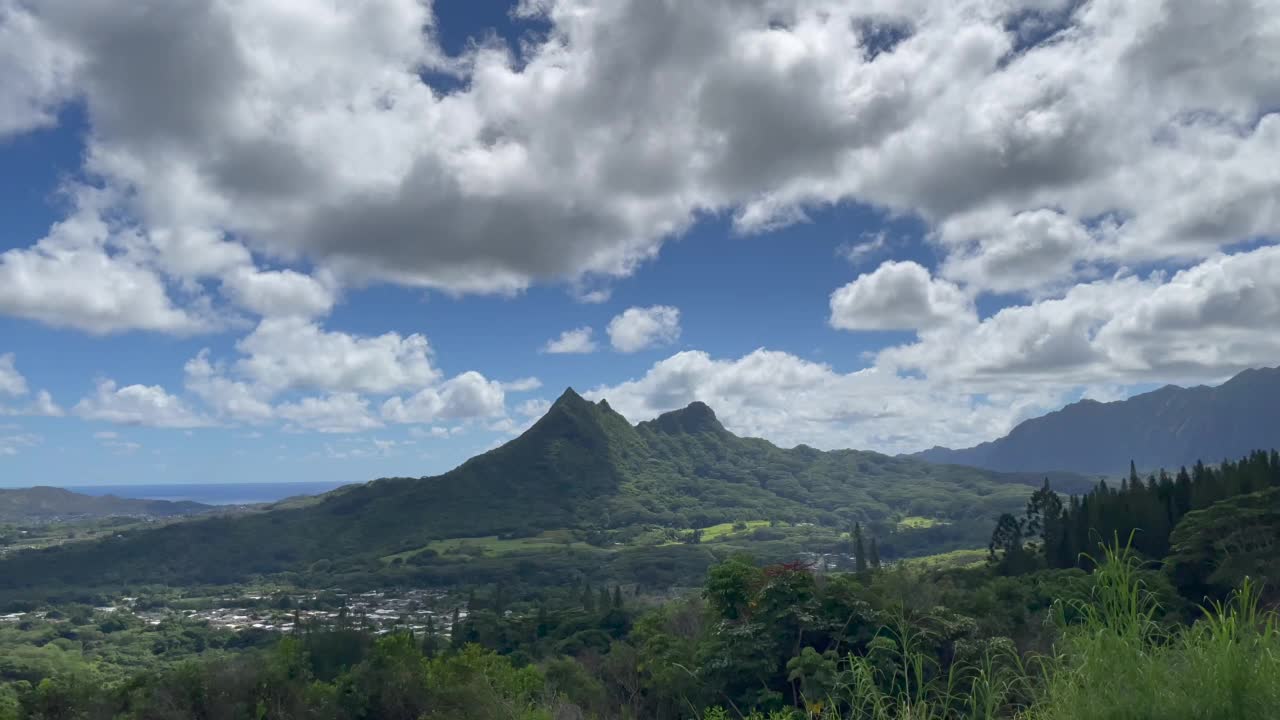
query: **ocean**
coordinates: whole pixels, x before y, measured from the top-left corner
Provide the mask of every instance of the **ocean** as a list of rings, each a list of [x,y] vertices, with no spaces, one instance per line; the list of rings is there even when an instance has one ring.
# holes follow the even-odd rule
[[[191,501],[212,505],[236,505],[274,502],[289,497],[301,495],[316,495],[341,487],[347,483],[321,482],[286,482],[280,483],[167,484],[105,485],[81,486],[62,486],[67,490],[78,493],[99,496],[109,494],[124,498],[176,501]]]

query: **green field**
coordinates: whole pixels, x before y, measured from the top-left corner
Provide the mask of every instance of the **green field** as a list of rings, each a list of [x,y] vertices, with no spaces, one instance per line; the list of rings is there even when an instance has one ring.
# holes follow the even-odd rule
[[[897,526],[897,530],[916,530],[927,529],[935,526],[949,524],[944,521],[933,518],[921,516],[907,516],[898,521]]]
[[[384,563],[394,562],[397,558],[406,561],[411,557],[427,550],[431,550],[441,555],[459,555],[492,556],[531,551],[567,548],[587,548],[588,544],[574,540],[568,531],[546,531],[536,536],[523,538],[501,539],[497,535],[466,538],[454,538],[435,541],[421,547],[381,557]]]
[[[908,559],[902,561],[903,566],[921,570],[930,570],[969,567],[986,563],[989,551],[981,549],[963,549],[943,553]]]
[[[702,528],[702,541],[706,542],[729,537],[733,535],[747,532],[762,527],[768,527],[770,523],[766,520],[753,520],[749,521],[745,521],[746,529],[734,529],[735,523],[722,523]]]

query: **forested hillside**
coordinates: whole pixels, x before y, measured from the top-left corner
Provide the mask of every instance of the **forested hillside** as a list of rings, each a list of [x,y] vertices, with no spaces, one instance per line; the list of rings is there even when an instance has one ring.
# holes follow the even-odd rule
[[[1171,385],[1121,401],[1104,403],[1085,399],[1048,415],[1022,422],[1005,437],[967,449],[934,448],[913,455],[920,459],[1007,471],[1065,471],[1089,474],[1121,474],[1133,460],[1143,470],[1194,464],[1197,460],[1216,461],[1241,456],[1255,449],[1280,446],[1280,368],[1247,369],[1220,386],[1183,388]]]
[[[313,503],[246,516],[213,518],[115,537],[100,543],[80,543],[0,560],[0,593],[50,585],[81,587],[152,582],[228,583],[257,575],[331,567],[362,568],[388,555],[414,551],[444,539],[467,537],[523,538],[549,531],[567,531],[570,538],[601,548],[625,545],[655,528],[682,530],[738,521],[807,523],[840,529],[903,515],[953,523],[977,543],[996,515],[1020,507],[1039,477],[998,473],[850,450],[825,453],[805,446],[783,450],[764,440],[737,437],[723,428],[710,408],[699,403],[634,427],[604,401],[591,404],[570,389],[522,436],[439,477],[386,479],[341,489]]]
[[[1275,545],[1280,523],[1280,457],[1260,451],[1237,462],[1099,486],[1083,497],[1063,498],[1046,485],[1029,500],[1021,517],[1007,515],[996,525],[987,564],[942,570],[864,562],[851,572],[822,572],[803,562],[763,564],[739,555],[713,566],[698,591],[659,603],[636,594],[634,586],[562,584],[525,597],[512,597],[501,583],[471,594],[443,633],[436,624],[375,634],[362,618],[342,615],[331,625],[301,620],[271,648],[229,652],[224,645],[204,659],[157,667],[124,680],[105,677],[91,666],[68,663],[50,675],[4,676],[10,663],[0,662],[0,720],[241,718],[532,720],[587,719],[820,720],[1239,720],[1270,717],[1280,700],[1280,619],[1263,584],[1276,578]],[[127,621],[86,616],[62,627],[65,642],[102,642],[103,633],[129,632]]]
[[[100,518],[116,516],[135,516],[169,517],[196,514],[212,510],[213,506],[187,501],[179,502],[122,498],[111,495],[101,496],[91,496],[53,487],[35,487],[18,489],[0,489],[0,522],[5,523],[35,522],[79,518]]]

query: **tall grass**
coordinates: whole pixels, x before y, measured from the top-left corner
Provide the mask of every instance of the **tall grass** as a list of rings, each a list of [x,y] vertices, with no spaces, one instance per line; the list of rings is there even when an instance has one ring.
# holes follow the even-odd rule
[[[1024,716],[1027,720],[1134,720],[1147,718],[1165,720],[1247,720],[1280,717],[1280,633],[1275,612],[1259,608],[1260,587],[1248,580],[1226,602],[1203,607],[1203,618],[1190,627],[1168,629],[1155,622],[1160,606],[1138,577],[1139,561],[1128,548],[1112,547],[1096,572],[1093,601],[1079,607],[1084,622],[1066,629],[1056,654],[1046,663],[1044,685],[1037,702]]]

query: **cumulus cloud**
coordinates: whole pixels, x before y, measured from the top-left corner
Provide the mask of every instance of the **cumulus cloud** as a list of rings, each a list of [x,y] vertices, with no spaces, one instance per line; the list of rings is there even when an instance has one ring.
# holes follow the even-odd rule
[[[1095,383],[1125,381],[1218,381],[1246,367],[1274,365],[1280,354],[1280,343],[1268,329],[1280,325],[1280,247],[1268,246],[1247,252],[1217,256],[1173,275],[1119,276],[1074,286],[1062,296],[1002,309],[973,328],[943,328],[923,334],[918,342],[881,351],[878,362],[888,367],[920,370],[936,378],[979,380],[991,386],[1050,379],[1056,382]]]
[[[542,348],[542,352],[554,354],[584,354],[594,352],[598,346],[592,338],[593,328],[585,326],[562,332],[559,337],[548,341]]]
[[[231,379],[225,375],[225,368],[216,366],[209,360],[209,352],[206,348],[184,365],[185,387],[201,399],[221,418],[254,424],[266,422],[274,417],[274,408],[265,398],[267,394],[242,381]]]
[[[671,344],[680,336],[680,312],[677,308],[669,306],[652,306],[647,308],[633,307],[614,317],[608,325],[607,330],[612,347],[619,352],[630,353],[657,346]]]
[[[365,337],[325,330],[314,322],[299,317],[277,317],[263,319],[252,333],[237,342],[237,348],[244,356],[236,364],[237,370],[271,393],[288,389],[306,388],[342,392],[386,393],[433,384],[441,376],[431,363],[431,350],[426,338],[419,334],[404,336],[392,331],[379,336]]]
[[[212,422],[189,408],[183,400],[168,393],[160,386],[129,385],[121,388],[112,380],[105,379],[98,382],[94,393],[80,400],[72,411],[82,418],[122,424],[169,428],[193,428],[211,426]]]
[[[933,279],[927,269],[917,263],[888,261],[872,272],[864,275],[831,293],[829,323],[836,328],[850,330],[918,330],[968,320],[974,317],[971,301],[960,288],[949,282]]]
[[[919,341],[881,353],[877,366],[1010,386],[1059,373],[1082,383],[1114,371],[1128,378],[1212,374],[1275,357],[1265,332],[1225,321],[1223,308],[1268,324],[1269,282],[1240,264],[1271,262],[1266,253],[1223,257],[1222,251],[1276,240],[1280,227],[1280,118],[1280,15],[1266,2],[982,0],[839,3],[780,0],[766,3],[557,0],[521,3],[521,15],[547,27],[516,50],[485,42],[454,58],[440,53],[429,3],[404,0],[309,5],[263,0],[227,5],[190,0],[122,6],[119,0],[0,1],[0,137],[53,123],[62,101],[81,99],[89,117],[84,172],[99,190],[75,189],[67,216],[31,245],[0,253],[0,313],[100,334],[134,329],[186,334],[222,327],[241,311],[265,317],[221,375],[269,393],[316,391],[411,398],[443,381],[419,335],[354,338],[316,324],[350,283],[387,282],[459,292],[514,292],[536,282],[563,281],[584,301],[604,298],[592,283],[628,274],[701,217],[722,213],[739,232],[759,232],[804,219],[809,209],[852,200],[922,220],[941,261],[933,278],[903,262],[881,267],[833,294],[830,321],[837,327],[918,329]],[[969,300],[985,293],[1022,293],[1028,301],[976,322]],[[455,74],[458,87],[439,91],[422,81],[423,68]],[[595,349],[588,327],[545,347]],[[1114,275],[1116,267],[1168,267],[1173,276]],[[1252,283],[1234,292],[1215,277]],[[968,317],[963,330],[942,320]]]
[[[283,403],[275,408],[276,415],[294,425],[294,429],[304,429],[327,433],[354,433],[379,428],[383,425],[370,411],[369,402],[354,392],[341,392],[318,397],[306,397],[294,402]]]
[[[40,390],[35,395],[32,401],[24,408],[19,411],[19,414],[53,417],[58,417],[65,414],[64,410],[55,402],[50,393],[46,390]]]
[[[39,390],[32,397],[26,378],[17,370],[15,355],[11,353],[0,354],[0,396],[7,396],[11,399],[19,399],[23,404],[16,406],[0,403],[0,415],[26,415],[55,417],[63,415],[64,411],[57,404],[47,390]]]
[[[17,370],[15,364],[15,357],[12,353],[0,354],[0,394],[12,396],[18,396],[25,395],[28,391],[26,380]]]
[[[327,315],[334,303],[333,290],[313,277],[291,270],[261,271],[249,266],[241,266],[225,275],[222,280],[223,286],[239,305],[263,316],[281,315],[307,317]]]
[[[541,398],[534,398],[525,401],[516,407],[516,413],[521,416],[527,418],[538,418],[544,415],[550,408],[552,403],[548,400]]]
[[[846,5],[798,0],[764,3],[559,0],[524,4],[520,15],[548,27],[513,50],[490,42],[446,58],[435,44],[430,5],[413,0],[299,7],[274,0],[227,6],[184,0],[121,14],[116,0],[52,0],[21,8],[9,0],[4,14],[6,87],[0,117],[11,130],[48,123],[62,98],[84,97],[91,121],[86,168],[121,193],[117,203],[141,227],[139,237],[163,272],[223,274],[246,266],[245,245],[270,258],[308,260],[349,280],[378,280],[464,292],[509,292],[540,281],[627,274],[705,212],[728,211],[740,231],[753,232],[802,219],[810,207],[851,199],[918,216],[937,229],[974,215],[1010,221],[1049,208],[1087,233],[1025,230],[1039,249],[1015,253],[1004,223],[933,235],[944,253],[960,253],[953,272],[980,290],[1007,287],[1003,269],[1043,253],[1055,261],[1036,268],[1054,282],[1104,261],[1199,260],[1238,240],[1277,233],[1280,175],[1268,161],[1280,147],[1280,80],[1265,70],[1280,63],[1280,21],[1265,3],[1231,0],[1189,8],[1170,2],[974,0]],[[455,74],[462,82],[445,93],[421,80],[423,67]],[[326,303],[310,293],[298,307],[310,313]],[[1093,223],[1111,217],[1112,231],[1095,234]],[[258,303],[228,283],[235,302]],[[149,325],[179,327],[174,316]]]
[[[763,437],[785,446],[802,443],[826,449],[855,447],[889,452],[918,450],[936,443],[965,446],[1003,433],[1015,422],[1061,404],[1062,392],[1040,390],[978,398],[924,379],[905,378],[876,367],[848,374],[785,352],[760,349],[736,359],[719,359],[701,351],[683,351],[653,365],[642,377],[615,385],[596,387],[584,395],[592,399],[605,399],[632,422],[644,420],[699,400],[711,406],[728,429],[743,435]]]
[[[505,395],[501,384],[486,379],[477,372],[469,371],[449,380],[438,387],[427,388],[407,398],[393,397],[384,402],[380,412],[387,421],[401,423],[430,423],[440,420],[449,420],[491,417],[502,414],[505,407]]]
[[[206,299],[197,294],[187,299],[189,308],[180,308],[172,301],[164,279],[129,248],[139,242],[135,229],[112,227],[103,216],[101,195],[84,189],[76,197],[77,210],[68,218],[54,225],[49,234],[30,248],[15,248],[0,254],[0,312],[37,321],[56,327],[68,327],[98,335],[136,329],[190,334],[217,326],[209,316]]]
[[[206,348],[184,365],[186,389],[203,400],[217,418],[256,425],[280,419],[295,428],[328,432],[357,432],[382,426],[382,420],[399,423],[429,423],[439,420],[466,420],[491,417],[504,413],[506,391],[529,391],[542,385],[536,378],[524,378],[506,384],[490,380],[472,370],[446,380],[432,362],[432,352],[426,338],[419,334],[405,336],[392,332],[377,336],[362,336],[325,329],[312,320],[298,316],[265,317],[254,331],[235,344],[241,356],[230,362],[215,360]],[[381,397],[379,414],[369,409]],[[413,390],[407,397],[393,393]]]
[[[0,75],[6,79],[0,86],[0,140],[16,133],[54,125],[58,105],[74,94],[72,73],[77,63],[76,53],[50,34],[48,28],[23,4],[15,0],[1,0],[0,5]]]

